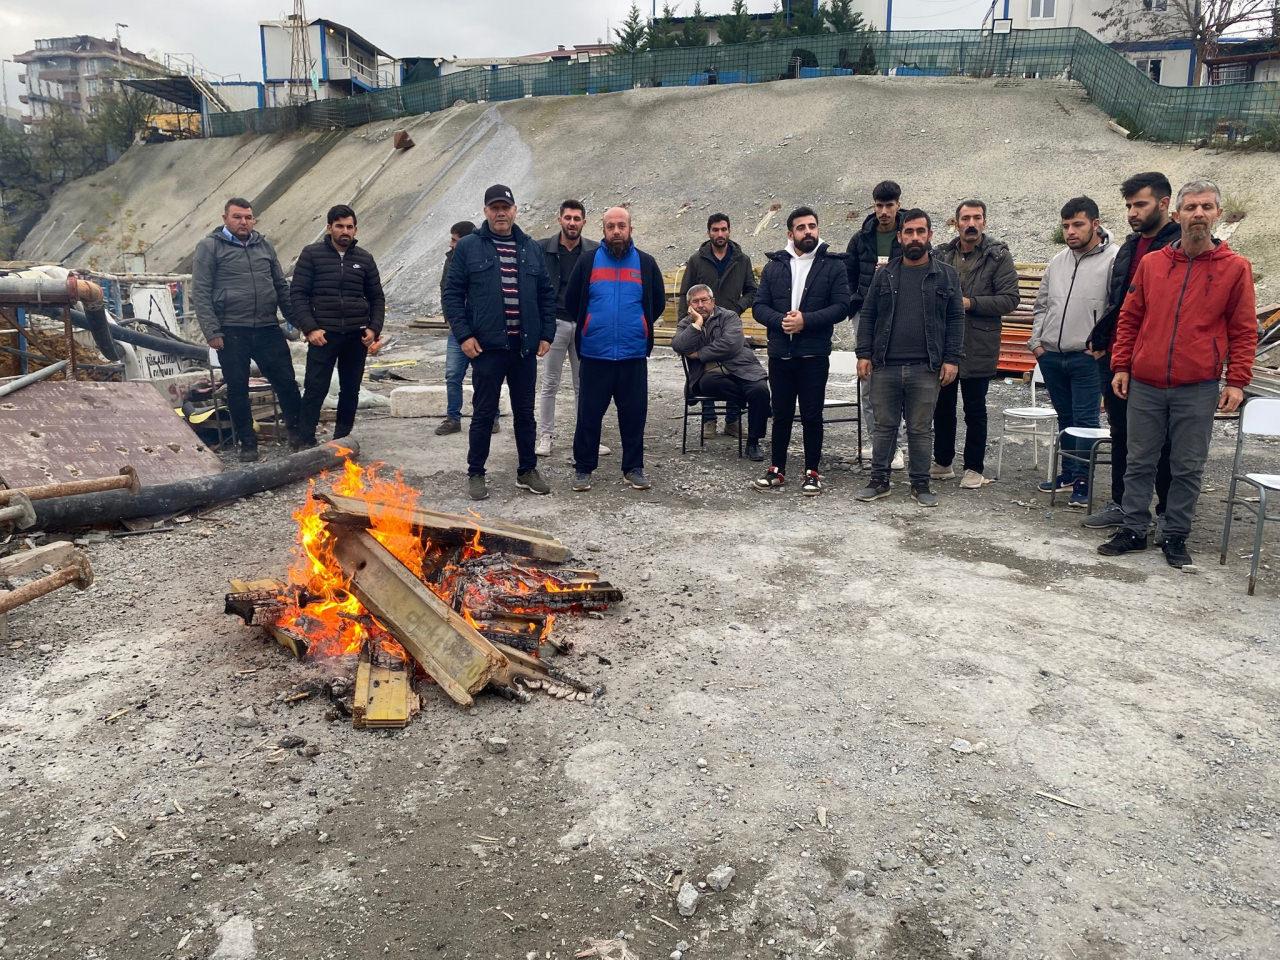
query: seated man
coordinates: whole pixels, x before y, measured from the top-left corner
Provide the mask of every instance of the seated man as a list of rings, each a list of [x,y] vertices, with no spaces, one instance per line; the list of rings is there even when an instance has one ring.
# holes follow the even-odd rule
[[[680,320],[671,341],[671,348],[689,359],[689,389],[697,394],[746,404],[748,412],[747,458],[758,462],[764,459],[761,443],[769,416],[770,398],[766,372],[752,351],[746,344],[739,315],[716,305],[713,292],[707,284],[697,284],[687,291],[689,314]]]

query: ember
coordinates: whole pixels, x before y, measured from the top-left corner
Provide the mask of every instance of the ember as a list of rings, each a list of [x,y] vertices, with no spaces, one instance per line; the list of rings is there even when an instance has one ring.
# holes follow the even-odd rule
[[[286,585],[268,581],[234,582],[225,607],[249,624],[266,626],[284,645],[309,658],[358,658],[354,714],[358,725],[372,727],[403,725],[414,711],[409,681],[413,672],[394,665],[417,666],[459,704],[470,705],[473,695],[488,684],[508,696],[527,700],[528,691],[541,689],[557,697],[583,699],[601,692],[551,669],[540,660],[544,644],[566,653],[572,645],[553,636],[556,616],[601,611],[622,600],[622,592],[590,571],[559,568],[570,552],[549,533],[480,517],[459,517],[419,507],[419,492],[405,483],[399,472],[388,478],[379,464],[364,469],[349,459],[328,492],[318,492],[314,481],[294,518],[298,526],[295,559]],[[380,687],[389,683],[398,685],[390,694]]]

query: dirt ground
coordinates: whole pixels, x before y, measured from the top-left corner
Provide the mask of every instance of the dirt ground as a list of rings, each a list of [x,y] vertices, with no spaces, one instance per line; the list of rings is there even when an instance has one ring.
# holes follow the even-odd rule
[[[539,499],[516,491],[510,429],[496,438],[486,514],[551,529],[628,596],[605,620],[560,621],[577,650],[557,665],[608,690],[597,702],[515,704],[485,695],[466,713],[428,686],[421,715],[401,733],[362,732],[327,718],[325,701],[282,702],[317,672],[221,611],[229,577],[279,576],[287,569],[301,484],[224,506],[163,533],[90,542],[97,583],[22,607],[0,652],[0,958],[571,958],[590,939],[624,938],[636,957],[698,959],[811,957],[919,960],[1280,957],[1277,628],[1280,570],[1272,558],[1253,599],[1244,595],[1246,526],[1220,568],[1215,547],[1234,427],[1220,424],[1192,548],[1199,564],[1191,574],[1167,568],[1160,553],[1101,559],[1077,512],[1037,494],[1027,446],[1010,449],[1003,480],[976,492],[941,483],[939,509],[919,510],[898,484],[891,500],[859,505],[849,426],[829,430],[828,491],[818,500],[749,490],[756,465],[736,459],[730,438],[680,456],[680,366],[661,350],[652,361],[647,463],[655,488],[642,494],[613,482],[618,457],[606,458],[591,493],[571,494],[566,434],[545,467],[555,494]],[[439,509],[463,512],[465,435],[435,438],[433,421],[363,418],[363,459],[389,461]],[[737,871],[726,892],[706,892],[691,919],[677,913],[674,888],[723,864]],[[441,342],[408,335],[389,357],[422,356],[409,375],[435,382],[443,369]],[[1023,401],[1025,388],[995,384],[991,410]],[[502,756],[485,749],[494,734],[511,740]],[[561,418],[572,420],[567,381]],[[287,734],[306,744],[276,749]]]

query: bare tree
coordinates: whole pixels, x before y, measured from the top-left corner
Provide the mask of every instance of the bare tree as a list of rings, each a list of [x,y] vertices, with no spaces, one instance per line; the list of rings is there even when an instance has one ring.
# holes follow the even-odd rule
[[[1216,55],[1221,38],[1230,32],[1241,32],[1249,28],[1263,29],[1274,14],[1276,0],[1114,0],[1113,4],[1093,14],[1101,21],[1103,34],[1111,40],[1124,41],[1192,39],[1199,63]],[[1200,82],[1197,70],[1195,86]]]

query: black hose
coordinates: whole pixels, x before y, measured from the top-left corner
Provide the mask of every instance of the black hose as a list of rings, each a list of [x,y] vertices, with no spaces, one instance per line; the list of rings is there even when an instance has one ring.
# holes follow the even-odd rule
[[[94,306],[87,306],[83,314],[88,328],[99,351],[106,360],[111,362],[123,360],[123,353],[119,348],[112,336],[104,304],[100,303]]]
[[[108,325],[109,336],[115,340],[136,346],[190,359],[208,362],[209,348],[181,339],[170,339],[138,332],[119,325]],[[71,311],[72,323],[79,328],[93,332],[93,327],[83,311],[73,308]]]
[[[154,486],[144,486],[137,495],[121,490],[77,495],[34,502],[37,528],[47,530],[60,530],[142,517],[171,515],[243,497],[304,479],[324,470],[340,466],[347,457],[358,458],[359,444],[352,436],[281,458],[220,473]]]

